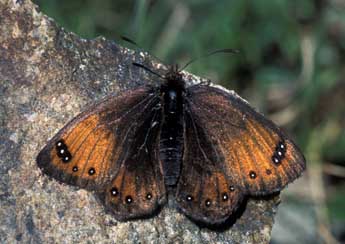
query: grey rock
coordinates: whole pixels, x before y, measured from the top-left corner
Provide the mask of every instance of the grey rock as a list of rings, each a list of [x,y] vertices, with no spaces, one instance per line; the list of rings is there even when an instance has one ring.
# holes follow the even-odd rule
[[[0,175],[0,243],[7,243],[184,243],[268,243],[275,213],[279,200],[279,196],[263,199],[249,199],[242,212],[232,225],[218,231],[198,226],[176,210],[171,202],[156,216],[149,219],[126,222],[119,222],[112,216],[105,213],[103,208],[96,200],[91,192],[59,183],[40,173],[35,161],[37,154],[47,141],[68,121],[80,112],[88,104],[99,99],[108,94],[115,93],[147,83],[158,82],[157,78],[132,65],[133,60],[164,72],[164,68],[146,53],[127,49],[112,41],[101,38],[86,40],[66,31],[51,19],[41,13],[35,5],[28,0],[17,1],[9,0],[0,0]],[[190,75],[189,80],[196,80],[201,78]]]

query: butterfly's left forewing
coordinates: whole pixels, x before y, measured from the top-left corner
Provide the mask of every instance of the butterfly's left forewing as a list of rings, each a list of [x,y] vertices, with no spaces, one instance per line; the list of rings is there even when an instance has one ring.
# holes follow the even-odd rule
[[[159,94],[153,88],[144,87],[125,92],[119,96],[111,96],[80,114],[55,135],[42,150],[37,157],[37,163],[44,173],[64,183],[94,190],[99,194],[101,200],[114,214],[119,220],[145,216],[153,212],[165,198],[165,191],[164,184],[159,167],[157,154],[152,147],[157,144],[159,129],[159,125],[151,129],[150,124],[155,120],[160,120],[161,112],[159,105],[160,101]]]

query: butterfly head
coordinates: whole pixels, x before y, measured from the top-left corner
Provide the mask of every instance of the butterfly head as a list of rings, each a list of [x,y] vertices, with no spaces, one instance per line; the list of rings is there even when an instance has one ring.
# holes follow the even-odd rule
[[[169,66],[168,71],[164,74],[166,75],[162,75],[156,72],[142,64],[133,62],[133,65],[141,68],[157,76],[163,80],[164,80],[164,82],[160,88],[164,90],[169,89],[174,89],[185,92],[185,82],[181,70],[177,64]]]
[[[185,82],[183,76],[183,75],[179,69],[178,65],[176,64],[170,66],[168,71],[164,76],[165,81],[166,83],[166,87],[171,88],[182,91],[185,91]]]

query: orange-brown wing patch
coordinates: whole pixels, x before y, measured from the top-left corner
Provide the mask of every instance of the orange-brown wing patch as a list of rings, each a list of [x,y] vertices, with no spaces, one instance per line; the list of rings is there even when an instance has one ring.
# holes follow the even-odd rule
[[[93,106],[79,115],[66,125],[45,147],[40,153],[37,158],[37,162],[42,171],[60,181],[68,184],[75,185],[89,189],[97,189],[102,188],[105,184],[110,182],[120,167],[119,158],[124,149],[123,145],[129,133],[135,126],[135,122],[140,116],[140,112],[152,105],[155,95],[150,93],[150,88],[139,88],[135,90],[129,91],[121,96],[112,96]]]
[[[158,138],[162,112],[160,102],[160,93],[158,89],[144,87],[129,91],[118,97],[110,97],[90,108],[76,117],[57,133],[40,153],[37,158],[37,162],[42,171],[60,181],[68,184],[75,185],[88,189],[95,190],[103,204],[120,220],[124,220],[149,215],[155,211],[164,203],[166,196],[163,177],[160,171],[158,155]]]
[[[229,181],[235,188],[239,188],[245,193],[251,195],[264,195],[279,191],[285,186],[301,175],[302,172],[305,168],[305,159],[294,143],[278,127],[258,113],[247,104],[235,95],[231,95],[216,88],[200,86],[196,86],[189,91],[194,95],[189,98],[188,105],[190,112],[197,118],[196,120],[200,127],[204,129],[206,135],[210,138],[215,149],[215,154],[219,154],[223,156],[223,161],[219,166],[223,171]]]
[[[47,168],[48,171],[54,167],[56,172],[55,174],[63,172],[64,176],[63,181],[78,185],[84,187],[92,188],[95,184],[100,185],[104,184],[105,181],[109,181],[109,173],[112,159],[116,161],[118,157],[118,153],[113,151],[116,143],[114,135],[105,126],[100,124],[99,117],[95,115],[91,115],[91,116],[83,120],[75,126],[64,132],[51,150],[50,155],[51,167]],[[63,145],[59,147],[57,143],[62,143]],[[65,159],[66,155],[70,159]]]

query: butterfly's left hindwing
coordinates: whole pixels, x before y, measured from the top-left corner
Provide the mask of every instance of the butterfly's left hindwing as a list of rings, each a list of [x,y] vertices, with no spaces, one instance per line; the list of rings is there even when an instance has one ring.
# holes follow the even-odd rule
[[[37,158],[37,163],[44,173],[64,183],[94,190],[99,193],[101,199],[109,209],[113,210],[114,215],[120,220],[144,216],[153,212],[165,198],[165,189],[156,154],[152,147],[157,144],[159,129],[161,127],[150,128],[150,124],[160,116],[161,111],[158,105],[160,100],[158,91],[145,87],[125,92],[121,95],[109,97],[77,116],[52,138],[39,154]],[[149,192],[153,197],[146,196]],[[145,197],[150,198],[147,202]],[[146,153],[148,149],[150,153]]]
[[[156,102],[155,107],[140,111],[141,116],[132,121],[137,123],[137,127],[132,129],[131,134],[123,146],[125,151],[119,161],[120,167],[112,181],[99,194],[100,199],[105,203],[106,208],[116,216],[120,220],[124,220],[152,215],[166,200],[166,194],[163,177],[162,173],[159,166],[159,153],[158,148],[160,127],[162,112],[160,104]]]

